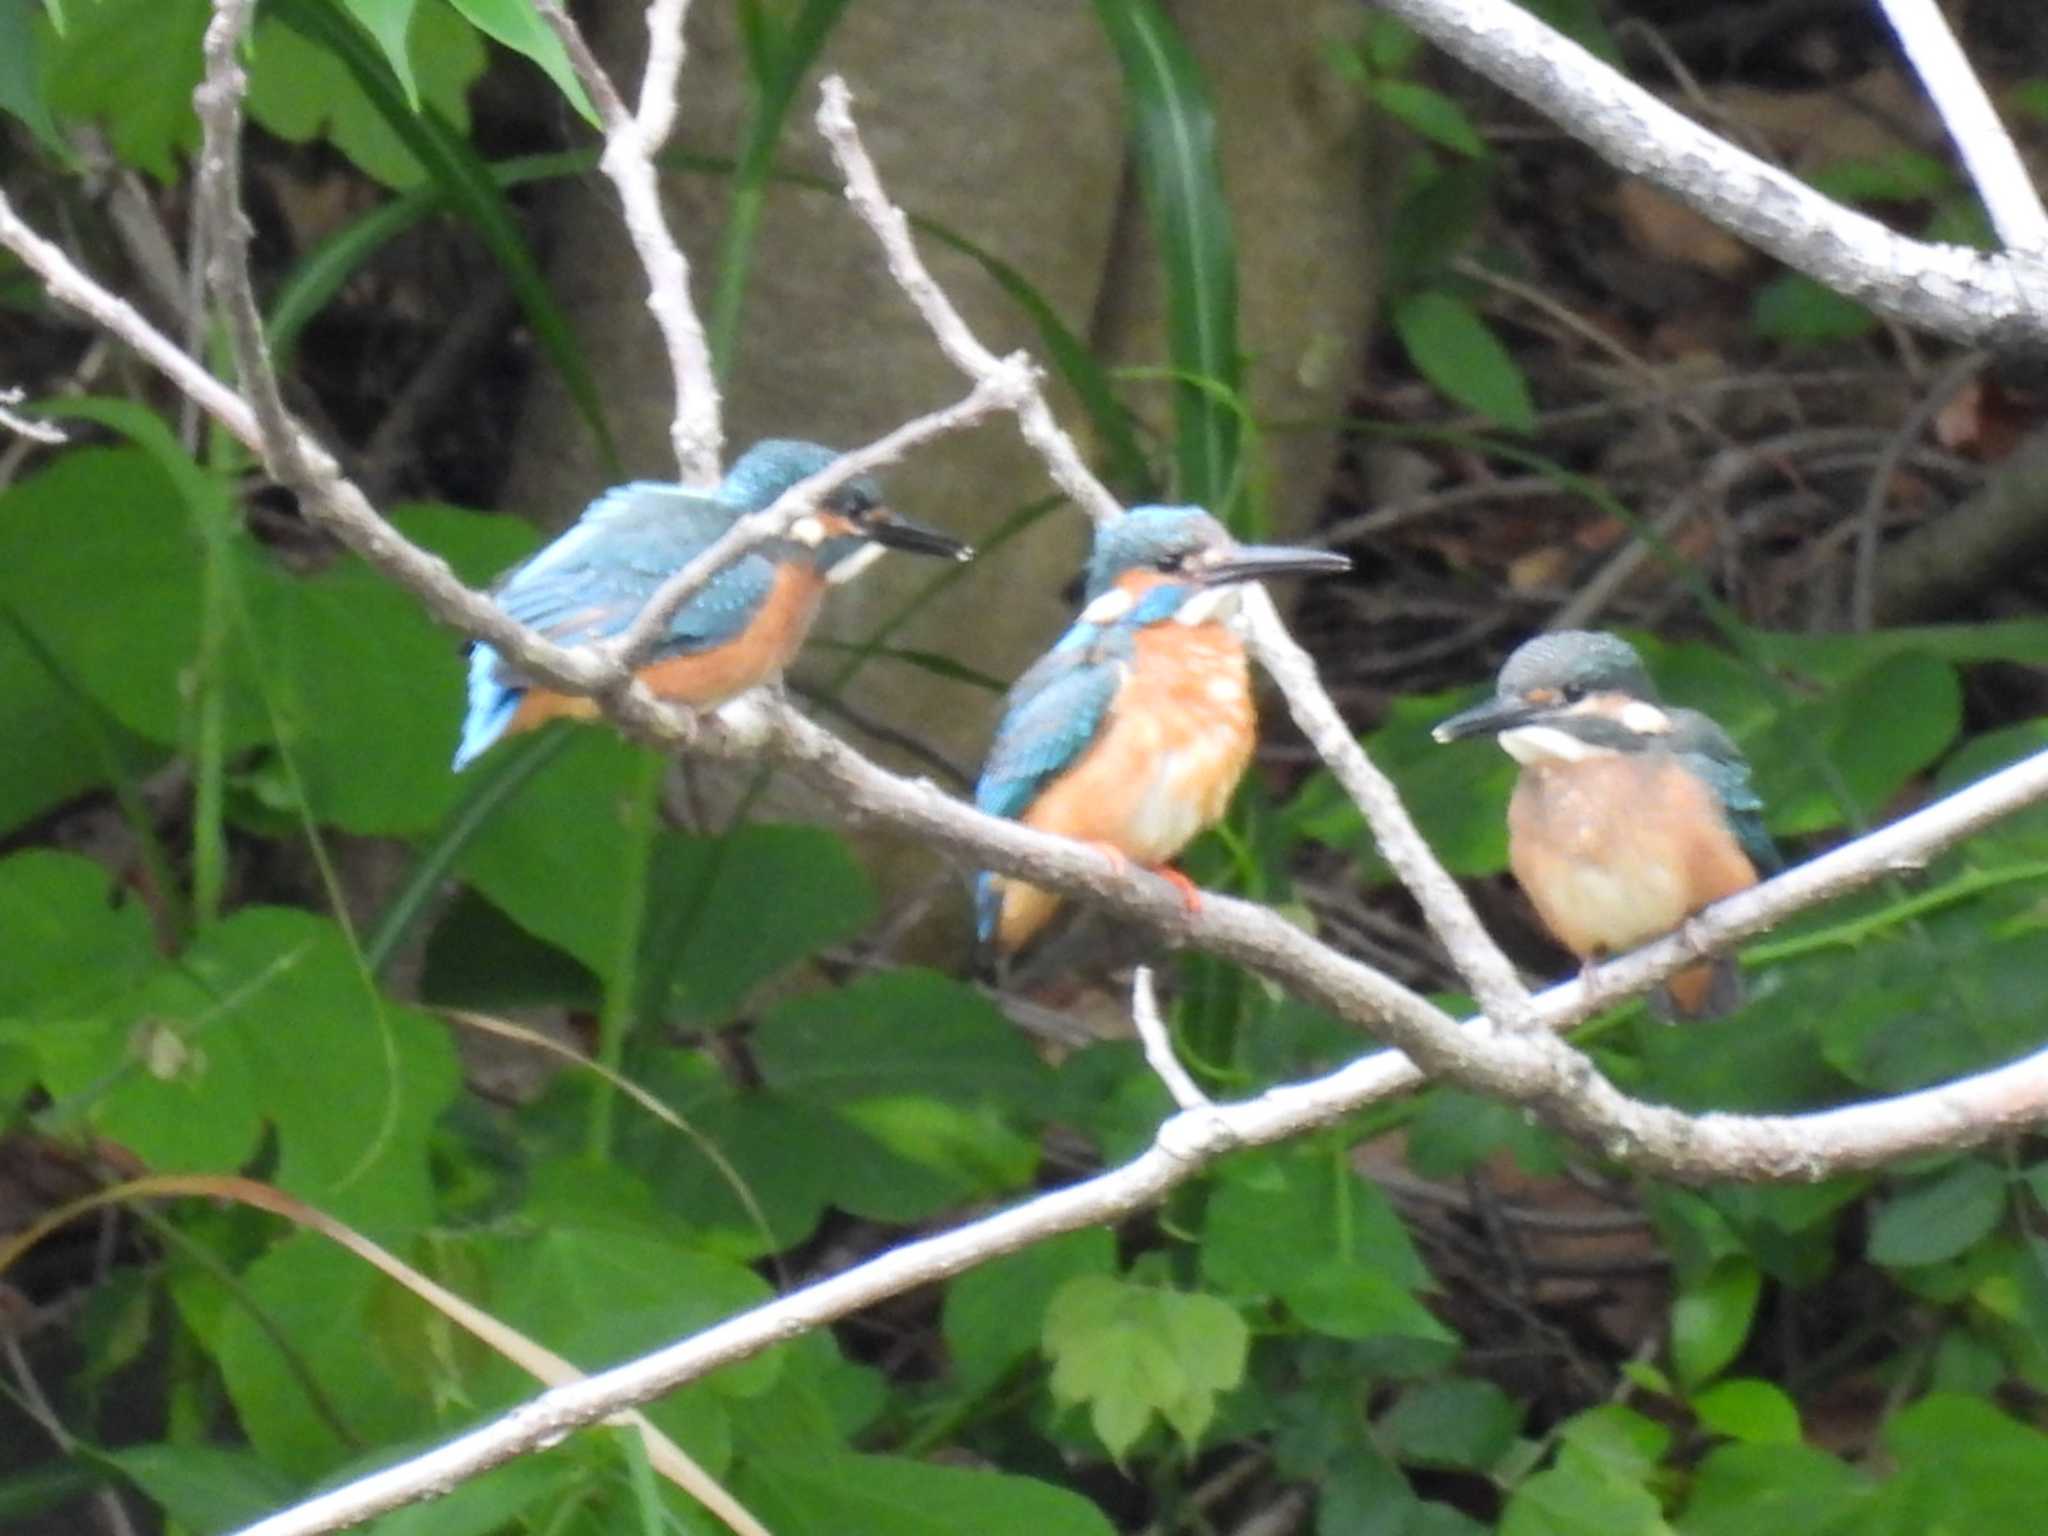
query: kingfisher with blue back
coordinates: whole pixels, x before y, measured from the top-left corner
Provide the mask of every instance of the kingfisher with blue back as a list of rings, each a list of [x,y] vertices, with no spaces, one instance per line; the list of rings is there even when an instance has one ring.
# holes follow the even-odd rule
[[[784,535],[755,547],[718,571],[678,609],[638,677],[658,696],[701,709],[713,707],[776,676],[795,657],[819,611],[828,586],[849,580],[887,548],[966,561],[973,556],[968,545],[892,512],[872,476],[850,480],[792,523]],[[624,631],[659,587],[745,515],[768,508],[793,486],[828,467],[839,454],[815,443],[771,438],[751,447],[710,493],[662,482],[635,482],[604,492],[564,533],[505,578],[494,598],[507,615],[565,646],[601,641]],[[504,735],[529,730],[555,718],[592,719],[599,713],[594,701],[532,685],[490,645],[479,642],[470,651],[467,712],[453,766],[459,772]]]
[[[976,804],[985,812],[1099,846],[1120,866],[1135,861],[1179,885],[1191,909],[1199,905],[1199,892],[1168,862],[1223,815],[1253,753],[1257,723],[1246,654],[1233,625],[1242,582],[1278,575],[1341,572],[1349,558],[1323,550],[1239,544],[1216,518],[1194,506],[1142,506],[1099,528],[1086,574],[1084,608],[1060,641],[1013,686],[976,789]],[[999,953],[1014,953],[1042,929],[1060,907],[1060,896],[1009,877],[984,872],[977,882],[978,933]]]
[[[1625,952],[1676,928],[1709,905],[1752,886],[1782,864],[1767,832],[1747,761],[1724,730],[1703,713],[1663,705],[1634,647],[1611,633],[1562,630],[1531,639],[1510,655],[1500,672],[1494,697],[1435,726],[1438,742],[1491,734],[1521,766],[1508,809],[1510,867],[1550,932],[1588,967],[1599,957]],[[1677,973],[1663,986],[1661,1000],[1667,1011],[1694,1018],[1724,1014],[1741,1002],[1740,975],[1731,956],[1719,956]]]

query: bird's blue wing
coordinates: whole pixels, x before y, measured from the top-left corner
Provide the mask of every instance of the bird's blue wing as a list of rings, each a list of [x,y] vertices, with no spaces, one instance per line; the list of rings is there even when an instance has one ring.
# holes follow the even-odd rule
[[[1667,745],[1687,769],[1698,775],[1716,793],[1734,836],[1761,875],[1768,876],[1782,868],[1782,858],[1766,828],[1764,818],[1765,804],[1754,788],[1750,766],[1736,744],[1717,723],[1697,711],[1678,709],[1669,712],[1674,726]]]
[[[734,510],[713,498],[672,485],[641,481],[612,489],[591,504],[575,524],[508,576],[494,596],[506,614],[566,646],[610,638],[624,630],[662,583],[731,526]],[[656,653],[665,657],[713,647],[741,631],[774,584],[773,562],[751,553],[721,571],[676,612]],[[503,734],[527,689],[524,680],[491,646],[478,643],[470,654],[467,713],[453,766],[459,771]]]
[[[1005,714],[997,727],[976,791],[976,806],[991,815],[1019,817],[1050,779],[1072,763],[1095,740],[1116,695],[1130,650],[1130,636],[1078,625],[1054,649],[1026,672],[1012,688]]]

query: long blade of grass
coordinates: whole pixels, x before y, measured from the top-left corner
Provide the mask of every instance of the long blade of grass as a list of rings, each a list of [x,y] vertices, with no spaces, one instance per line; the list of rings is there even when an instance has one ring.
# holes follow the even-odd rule
[[[470,222],[503,271],[538,342],[556,368],[614,474],[619,473],[617,451],[590,365],[488,167],[460,134],[431,109],[415,114],[376,43],[343,14],[315,0],[273,0],[276,15],[294,30],[329,51],[344,64],[390,128],[444,192],[449,205]]]
[[[1216,148],[1214,115],[1200,66],[1157,0],[1096,0],[1096,11],[1120,62],[1129,118],[1132,151],[1163,266],[1171,363],[1181,374],[1212,380],[1234,394],[1242,382],[1237,337],[1237,271],[1234,236]],[[1206,392],[1183,384],[1176,389],[1176,457],[1180,494],[1227,516],[1238,451],[1237,421]]]

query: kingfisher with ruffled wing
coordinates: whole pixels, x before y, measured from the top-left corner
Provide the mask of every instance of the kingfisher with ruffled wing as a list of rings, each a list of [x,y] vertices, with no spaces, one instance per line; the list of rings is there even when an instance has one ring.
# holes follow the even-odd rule
[[[802,646],[829,586],[851,579],[888,548],[962,560],[973,557],[969,546],[889,510],[872,476],[851,479],[791,525],[784,536],[759,545],[724,567],[679,608],[638,677],[658,696],[702,709],[715,706],[778,675]],[[803,441],[770,439],[750,447],[711,493],[662,482],[635,482],[606,491],[570,528],[513,572],[494,594],[504,612],[562,645],[588,644],[622,633],[664,581],[725,533],[740,517],[768,508],[787,491],[837,459],[835,450]],[[467,713],[452,767],[459,772],[501,737],[559,718],[592,719],[599,713],[593,701],[531,685],[489,644],[479,642],[470,652]]]
[[[1674,929],[1711,903],[1748,888],[1781,867],[1745,757],[1721,727],[1700,712],[1663,705],[1634,647],[1607,632],[1563,631],[1531,638],[1506,659],[1492,699],[1441,722],[1433,732],[1439,742],[1491,734],[1521,766],[1508,811],[1510,865],[1546,926],[1586,966]],[[1662,988],[1663,1001],[1683,1017],[1706,1017],[1730,1011],[1741,1002],[1740,975],[1731,956],[1719,956],[1677,973]]]
[[[1246,652],[1233,626],[1242,582],[1270,576],[1344,571],[1348,557],[1317,549],[1239,544],[1209,513],[1193,506],[1143,506],[1099,528],[1086,576],[1085,605],[1071,629],[1012,688],[977,787],[976,802],[983,811],[1096,845],[1118,863],[1138,862],[1180,885],[1192,908],[1200,902],[1195,887],[1168,864],[1198,833],[1220,821],[1253,753],[1256,719]],[[1007,876],[983,873],[977,883],[978,931],[1000,954],[1018,951],[1054,916],[1062,898]]]

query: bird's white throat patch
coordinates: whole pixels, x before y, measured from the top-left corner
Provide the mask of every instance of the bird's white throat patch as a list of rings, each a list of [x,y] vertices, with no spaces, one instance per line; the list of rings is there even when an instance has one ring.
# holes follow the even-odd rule
[[[1080,621],[1097,626],[1103,626],[1115,623],[1130,611],[1136,600],[1133,594],[1119,587],[1111,587],[1088,604],[1079,615]]]
[[[1183,603],[1174,616],[1176,622],[1190,626],[1196,626],[1212,622],[1227,622],[1237,613],[1240,603],[1240,591],[1234,584],[1206,587]]]
[[[1517,761],[1526,765],[1581,762],[1616,755],[1615,749],[1590,743],[1564,730],[1549,726],[1529,725],[1502,732],[1497,739],[1503,749]]]

